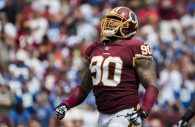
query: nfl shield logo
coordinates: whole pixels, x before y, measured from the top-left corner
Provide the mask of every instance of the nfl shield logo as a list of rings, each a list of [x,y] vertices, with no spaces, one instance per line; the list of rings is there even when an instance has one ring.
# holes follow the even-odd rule
[[[103,49],[108,50],[109,50],[109,47],[107,46]]]

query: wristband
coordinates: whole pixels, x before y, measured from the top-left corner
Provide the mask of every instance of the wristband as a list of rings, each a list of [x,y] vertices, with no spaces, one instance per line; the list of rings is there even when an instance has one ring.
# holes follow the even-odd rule
[[[62,103],[67,106],[68,110],[69,109],[76,106],[80,104],[84,101],[88,94],[86,91],[79,86],[77,86],[77,87],[73,89],[68,98],[64,100],[63,101]]]
[[[143,98],[143,102],[141,108],[148,114],[149,114],[154,104],[157,99],[159,91],[158,91],[157,87],[153,86],[154,85],[149,85],[147,88]]]

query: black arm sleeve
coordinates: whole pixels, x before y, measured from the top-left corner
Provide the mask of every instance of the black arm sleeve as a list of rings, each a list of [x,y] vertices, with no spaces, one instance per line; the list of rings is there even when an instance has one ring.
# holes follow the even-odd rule
[[[195,113],[195,100],[194,100],[189,108],[182,118],[184,120],[188,122],[194,115]]]

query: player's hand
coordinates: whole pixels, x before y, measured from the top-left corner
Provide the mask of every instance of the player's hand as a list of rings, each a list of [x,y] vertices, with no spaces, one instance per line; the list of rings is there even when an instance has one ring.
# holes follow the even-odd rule
[[[58,105],[55,109],[55,113],[58,120],[62,120],[63,119],[65,115],[68,110],[66,105],[62,104]]]
[[[143,120],[147,117],[147,115],[145,111],[140,108],[139,110],[135,111],[134,110],[131,114],[127,114],[127,119],[128,119],[130,123],[133,123],[131,124],[138,126],[136,125],[141,125]]]
[[[181,120],[177,123],[177,127],[186,127],[188,123],[184,120]]]

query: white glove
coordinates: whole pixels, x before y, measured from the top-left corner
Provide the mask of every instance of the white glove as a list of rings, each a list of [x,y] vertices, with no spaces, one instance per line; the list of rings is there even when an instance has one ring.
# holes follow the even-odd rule
[[[180,120],[177,125],[177,127],[186,127],[188,123],[186,121],[182,120]]]
[[[131,123],[137,126],[140,125],[142,125],[143,120],[147,117],[147,115],[145,111],[144,111],[140,108],[139,110],[135,111],[134,110],[131,114],[127,114],[127,118],[129,121]]]
[[[63,104],[58,105],[55,109],[55,113],[58,120],[62,120],[63,119],[65,115],[68,110],[67,106]]]

